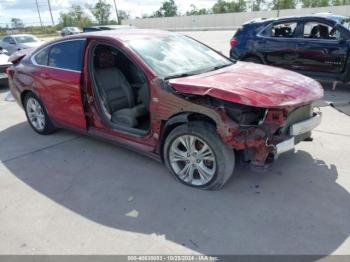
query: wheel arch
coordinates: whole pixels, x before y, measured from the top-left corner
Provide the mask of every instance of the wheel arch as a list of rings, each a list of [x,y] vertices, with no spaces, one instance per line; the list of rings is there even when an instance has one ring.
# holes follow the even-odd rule
[[[257,58],[261,60],[263,64],[266,64],[266,61],[263,55],[258,53],[252,52],[248,52],[241,56],[240,60],[244,60],[248,58],[249,57],[253,57]]]
[[[207,122],[211,124],[216,128],[217,128],[217,124],[214,119],[207,115],[202,113],[194,112],[181,112],[181,113],[174,115],[167,120],[162,123],[160,143],[159,144],[159,150],[158,150],[161,157],[162,162],[164,162],[163,151],[164,144],[166,139],[171,131],[178,126],[192,121],[200,121]]]
[[[37,96],[32,90],[23,90],[25,91],[21,92],[20,97],[22,107],[24,107],[24,100],[26,96],[30,93],[32,93]]]

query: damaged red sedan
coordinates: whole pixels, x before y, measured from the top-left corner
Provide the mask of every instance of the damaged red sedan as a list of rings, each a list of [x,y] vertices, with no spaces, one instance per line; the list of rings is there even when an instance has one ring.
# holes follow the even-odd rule
[[[7,70],[12,94],[24,109],[31,127],[38,133],[44,135],[52,133],[58,128],[67,128],[95,136],[145,152],[164,162],[173,175],[184,184],[203,189],[219,189],[227,182],[234,170],[235,162],[239,158],[256,166],[265,166],[282,153],[293,149],[296,143],[311,139],[311,130],[321,122],[321,115],[313,106],[313,102],[323,97],[323,91],[319,83],[305,76],[281,69],[249,63],[232,61],[221,54],[194,40],[180,34],[161,31],[132,29],[121,32],[107,31],[76,35],[50,42],[29,53],[18,53],[12,56],[13,65]]]

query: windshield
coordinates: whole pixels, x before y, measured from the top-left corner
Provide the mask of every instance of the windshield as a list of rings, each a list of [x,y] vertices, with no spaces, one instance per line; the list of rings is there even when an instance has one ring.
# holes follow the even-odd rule
[[[39,42],[40,40],[34,36],[28,35],[24,35],[20,36],[14,36],[15,39],[17,43],[26,43],[35,42]]]
[[[160,38],[156,38],[132,40],[129,41],[129,46],[143,58],[143,59],[159,76],[167,79],[177,77],[198,74],[203,72],[217,69],[226,66],[233,64],[230,60],[217,53],[200,43],[190,38],[179,35],[175,36],[169,36]]]
[[[340,21],[340,24],[344,26],[346,29],[350,30],[350,18],[346,18],[348,19],[344,19]]]
[[[330,17],[338,23],[345,27],[346,29],[350,30],[350,18],[345,16],[340,16],[332,15],[334,16]]]
[[[73,32],[80,32],[80,30],[76,27],[69,27],[68,29]]]

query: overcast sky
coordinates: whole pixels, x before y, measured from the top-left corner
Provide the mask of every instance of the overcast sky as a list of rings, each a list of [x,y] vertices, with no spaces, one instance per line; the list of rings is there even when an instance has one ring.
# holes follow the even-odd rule
[[[36,7],[35,0],[0,0],[0,23],[3,27],[7,22],[9,25],[12,17],[20,18],[27,24],[34,24],[39,25],[38,13]],[[150,14],[159,8],[163,0],[116,0],[118,9],[126,10],[132,17],[140,17],[144,14]],[[73,4],[80,4],[81,6],[85,6],[85,4],[95,4],[98,0],[50,0],[55,22],[58,22],[59,13],[66,10]],[[208,8],[212,7],[216,0],[175,0],[180,12],[184,13],[189,9],[191,4],[195,4],[199,8]],[[44,23],[48,25],[51,21],[48,9],[47,0],[37,0],[39,5],[40,12]],[[113,0],[106,0],[113,6]],[[110,18],[115,18],[114,12]]]

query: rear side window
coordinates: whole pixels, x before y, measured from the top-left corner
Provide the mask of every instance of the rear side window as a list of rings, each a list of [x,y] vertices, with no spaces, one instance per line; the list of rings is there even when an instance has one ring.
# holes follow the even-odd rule
[[[271,24],[262,31],[261,35],[271,37],[291,38],[293,37],[297,27],[297,22],[295,21],[291,22],[286,22]]]
[[[274,24],[272,27],[272,32],[271,36],[274,37],[282,37],[289,38],[293,37],[295,31],[297,26],[297,22],[288,22],[290,23],[286,23]]]
[[[49,51],[48,58],[48,66],[53,67],[64,69],[79,71],[82,69],[83,55],[83,49],[85,41],[83,40],[78,40],[76,41],[72,41],[59,43],[52,46]]]

